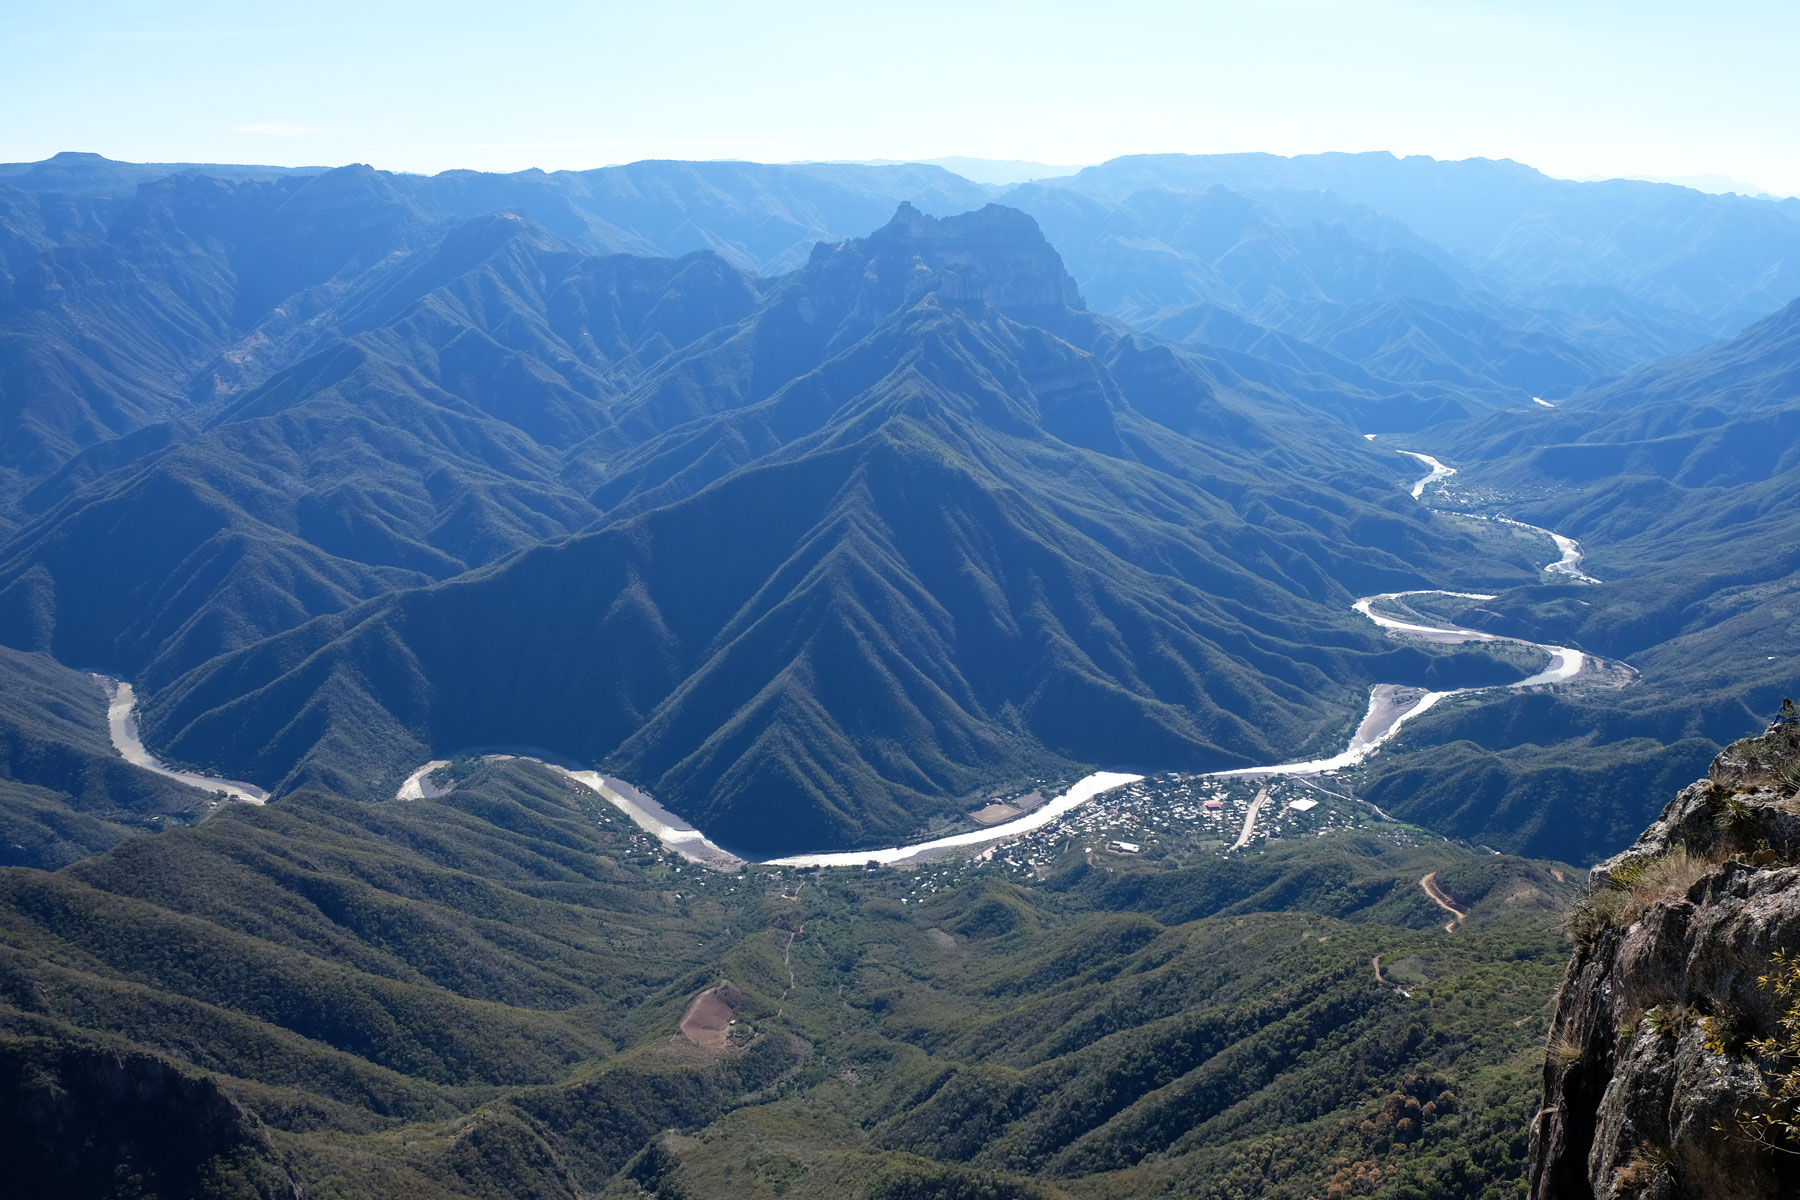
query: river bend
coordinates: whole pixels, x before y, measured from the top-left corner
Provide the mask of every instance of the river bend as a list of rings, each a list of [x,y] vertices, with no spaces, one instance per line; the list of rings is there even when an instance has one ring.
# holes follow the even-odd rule
[[[1411,621],[1379,610],[1378,606],[1421,595],[1440,595],[1472,600],[1493,599],[1490,595],[1425,589],[1363,597],[1352,609],[1390,633],[1441,643],[1508,642],[1541,650],[1551,657],[1547,668],[1511,684],[1432,691],[1392,684],[1373,685],[1367,711],[1343,750],[1328,757],[1209,772],[1211,778],[1321,775],[1358,765],[1413,719],[1451,698],[1568,682],[1590,663],[1583,652],[1420,619]],[[815,867],[903,864],[950,850],[1007,841],[1045,826],[1100,795],[1144,778],[1137,774],[1101,771],[1083,777],[1062,794],[1021,817],[989,827],[888,848],[792,855],[768,860],[773,865]],[[703,833],[627,783],[591,770],[576,770],[541,759],[530,759],[596,793],[671,851],[692,862],[717,870],[736,871],[746,861],[710,841]],[[148,753],[138,736],[132,685],[97,675],[109,694],[109,726],[114,746],[129,762],[189,785],[259,805],[269,796],[253,785],[172,769]],[[1600,582],[1580,571],[1582,556],[1575,540],[1504,517],[1481,517],[1546,534],[1552,538],[1562,558],[1544,569],[1588,583]],[[431,776],[449,762],[439,759],[422,765],[397,789],[396,801],[427,800],[447,794],[452,788],[434,783]],[[1430,471],[1411,486],[1411,496],[1422,500],[1427,487],[1457,472],[1430,455],[1404,450]],[[522,757],[515,755],[488,755],[495,760]]]

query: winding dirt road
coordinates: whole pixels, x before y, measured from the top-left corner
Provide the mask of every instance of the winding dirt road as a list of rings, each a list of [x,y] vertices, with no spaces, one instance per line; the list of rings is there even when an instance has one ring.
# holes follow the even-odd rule
[[[1455,928],[1467,917],[1466,912],[1458,909],[1451,903],[1448,895],[1441,890],[1436,881],[1436,872],[1433,871],[1422,877],[1418,883],[1426,893],[1441,909],[1452,914],[1453,919],[1444,926],[1446,933],[1454,932]]]

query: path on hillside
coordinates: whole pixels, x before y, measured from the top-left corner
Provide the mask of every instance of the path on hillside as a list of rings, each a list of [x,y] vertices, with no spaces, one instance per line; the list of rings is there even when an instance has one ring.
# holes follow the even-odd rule
[[[1204,777],[1315,776],[1358,765],[1411,720],[1450,698],[1567,682],[1588,666],[1589,657],[1574,648],[1545,645],[1419,618],[1412,621],[1377,608],[1404,604],[1408,597],[1434,595],[1473,600],[1492,599],[1488,594],[1423,589],[1362,597],[1352,609],[1384,630],[1443,644],[1478,642],[1509,643],[1535,648],[1550,655],[1550,665],[1528,678],[1509,684],[1432,691],[1395,684],[1373,685],[1367,711],[1342,752],[1326,758],[1208,772]],[[1139,774],[1102,771],[1080,779],[1063,794],[1030,813],[995,826],[883,849],[802,854],[767,860],[771,865],[806,867],[889,865],[913,862],[948,850],[1001,843],[1042,827],[1104,793],[1143,779]],[[738,871],[747,861],[712,842],[703,833],[624,781],[540,759],[530,759],[592,790],[670,850],[695,863],[723,871]],[[251,803],[264,803],[268,794],[252,785],[171,770],[149,754],[137,739],[131,685],[97,676],[108,687],[110,727],[115,748],[131,761],[192,786],[222,792]],[[414,771],[397,790],[396,800],[419,801],[446,794],[451,788],[433,783],[431,774],[449,762],[438,758]],[[1587,582],[1599,582],[1579,571],[1582,558],[1577,542],[1547,530],[1496,516],[1492,519],[1545,533],[1555,541],[1563,558],[1545,569]],[[1412,486],[1411,494],[1422,501],[1426,487],[1457,472],[1430,455],[1400,450],[1429,468],[1429,473]],[[1247,844],[1268,795],[1266,785],[1253,803],[1233,851]],[[495,760],[522,756],[488,755]]]
[[[1465,919],[1467,914],[1453,905],[1448,895],[1441,890],[1436,881],[1436,870],[1422,877],[1419,882],[1423,890],[1441,909],[1452,914],[1453,919],[1444,926],[1446,933],[1454,932],[1455,928]]]

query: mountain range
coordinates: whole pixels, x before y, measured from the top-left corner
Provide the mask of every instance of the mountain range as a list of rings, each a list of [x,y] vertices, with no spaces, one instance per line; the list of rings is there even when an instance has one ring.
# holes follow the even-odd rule
[[[1800,306],[1789,305],[1731,338],[1588,389],[1564,406],[1452,422],[1410,442],[1464,467],[1435,502],[1445,508],[1504,512],[1580,539],[1599,588],[1521,588],[1465,611],[1466,623],[1514,631],[1630,663],[1638,674],[1618,695],[1510,696],[1465,713],[1446,712],[1415,727],[1414,745],[1434,747],[1433,781],[1415,767],[1371,794],[1417,819],[1516,850],[1562,844],[1552,813],[1576,804],[1595,827],[1594,850],[1630,837],[1646,816],[1639,799],[1646,789],[1672,790],[1705,767],[1716,748],[1773,711],[1793,686],[1792,666],[1800,652],[1800,534],[1796,533],[1793,498],[1800,480],[1800,395],[1786,385],[1800,362]]]
[[[611,767],[744,851],[876,845],[958,816],[984,788],[1086,766],[1221,768],[1298,757],[1338,745],[1372,682],[1462,683],[1510,678],[1496,656],[1391,643],[1348,610],[1358,594],[1432,586],[1505,594],[1470,618],[1637,664],[1660,696],[1654,748],[1633,746],[1614,699],[1590,695],[1450,706],[1412,728],[1408,744],[1459,748],[1464,767],[1419,773],[1392,755],[1381,802],[1508,848],[1582,854],[1639,820],[1631,793],[1675,777],[1762,701],[1774,672],[1737,672],[1715,627],[1721,544],[1757,545],[1741,596],[1787,587],[1778,517],[1791,318],[1775,312],[1733,341],[1695,348],[1783,297],[1797,206],[1649,184],[1565,184],[1513,164],[1348,156],[1125,159],[1012,189],[976,184],[937,167],[659,163],[550,175],[140,166],[67,155],[0,170],[6,288],[0,306],[0,643],[137,681],[150,743],[176,759],[268,785],[383,797],[418,761],[479,746],[528,745]],[[1435,516],[1404,494],[1412,463],[1394,445],[1440,454],[1521,516],[1583,538],[1608,587],[1576,593],[1540,582],[1541,550]],[[1567,827],[1519,817],[1512,797],[1557,746],[1598,735],[1609,749],[1580,768],[1615,780],[1604,814]],[[1479,771],[1482,806],[1446,804]],[[1693,563],[1658,563],[1649,547],[1679,543]],[[1727,466],[1752,441],[1764,465]],[[1747,598],[1741,624],[1773,620]]]
[[[1042,879],[947,863],[930,872],[706,874],[675,860],[585,789],[524,762],[484,765],[441,801],[378,806],[306,791],[263,807],[231,806],[195,828],[136,838],[56,872],[0,867],[0,1141],[14,1185],[31,1194],[144,1196],[488,1197],[773,1194],[886,1200],[980,1194],[1029,1200],[1169,1194],[1303,1196],[1370,1169],[1442,1197],[1508,1188],[1522,1167],[1547,995],[1559,969],[1552,910],[1572,892],[1561,867],[1373,836],[1275,847],[1255,860],[1087,863],[1078,847]],[[1469,913],[1454,939],[1417,879],[1429,872]]]
[[[1514,163],[1360,156],[1136,156],[1018,185],[979,183],[930,164],[649,163],[551,175],[123,163],[72,153],[0,168],[0,1150],[12,1185],[32,1194],[163,1197],[853,1197],[859,1200],[1516,1196],[1535,1156],[1542,1180],[1600,1179],[1587,1143],[1653,1171],[1662,1102],[1598,1105],[1601,1079],[1762,1078],[1728,1039],[1776,1029],[1739,956],[1719,958],[1741,1004],[1611,983],[1588,966],[1790,872],[1792,763],[1792,725],[1713,754],[1775,712],[1799,656],[1800,204],[1648,184],[1559,182]],[[861,852],[973,828],[1098,767],[1140,775],[1030,836],[896,870],[866,869]],[[701,870],[565,773],[521,757],[618,776],[746,859],[846,849],[856,866]],[[1361,725],[1376,683],[1440,693],[1372,757],[1329,776],[1221,781],[1198,773],[1333,755]],[[238,803],[122,758],[107,675],[133,683],[144,744],[164,761],[267,787],[268,803]],[[1403,609],[1495,640],[1391,636],[1352,605],[1392,622]],[[1583,886],[1580,863],[1614,853],[1709,762],[1635,851]],[[1574,677],[1513,689],[1555,645],[1582,653]],[[1546,1005],[1569,944],[1578,955],[1558,1013]],[[1653,846],[1677,823],[1695,853]],[[1786,934],[1756,921],[1758,955]]]
[[[178,757],[292,787],[311,783],[354,795],[386,794],[427,750],[529,743],[607,762],[734,847],[764,853],[898,837],[981,786],[1046,767],[1102,761],[1196,767],[1245,765],[1311,738],[1332,704],[1347,708],[1374,677],[1432,679],[1473,665],[1386,646],[1347,611],[1356,594],[1408,585],[1470,553],[1465,538],[1434,529],[1395,487],[1394,467],[1344,427],[1279,432],[1221,371],[1089,315],[1055,254],[1024,215],[997,206],[938,222],[906,206],[871,237],[819,250],[808,267],[776,282],[753,312],[677,353],[612,409],[616,429],[643,431],[588,498],[607,514],[594,531],[531,550],[488,571],[395,595],[206,661],[158,690],[146,727]],[[574,465],[618,443],[604,431],[571,448]]]

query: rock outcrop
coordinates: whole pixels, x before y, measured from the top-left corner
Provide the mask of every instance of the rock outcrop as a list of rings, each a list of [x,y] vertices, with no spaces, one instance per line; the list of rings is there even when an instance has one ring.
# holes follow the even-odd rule
[[[859,323],[872,322],[930,292],[953,305],[986,306],[1022,321],[1054,325],[1063,313],[1084,308],[1080,292],[1061,259],[1030,215],[993,203],[980,210],[940,219],[927,216],[909,203],[901,203],[890,223],[865,238],[815,246],[806,275],[797,277],[822,300],[838,290],[855,296],[849,307]]]
[[[1595,868],[1591,894],[1569,914],[1574,953],[1557,1001],[1546,1058],[1543,1103],[1532,1132],[1531,1173],[1533,1200],[1800,1196],[1800,1144],[1789,1144],[1778,1128],[1756,1125],[1776,1104],[1766,1093],[1776,1074],[1800,1067],[1796,1060],[1758,1052],[1756,1041],[1778,1035],[1788,1005],[1759,980],[1775,971],[1775,955],[1800,950],[1800,726],[1779,722],[1761,736],[1734,743],[1716,758],[1707,778],[1681,791],[1632,848]]]

